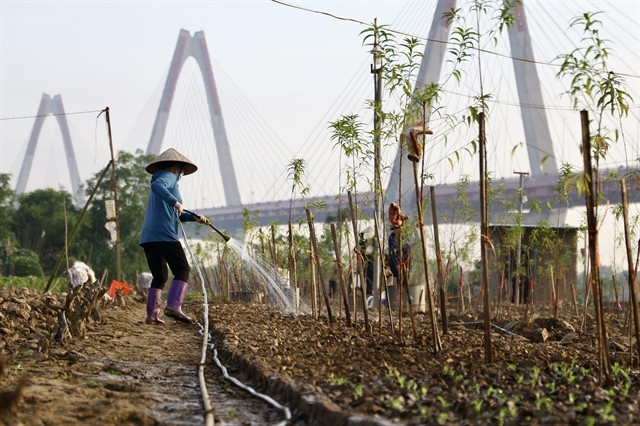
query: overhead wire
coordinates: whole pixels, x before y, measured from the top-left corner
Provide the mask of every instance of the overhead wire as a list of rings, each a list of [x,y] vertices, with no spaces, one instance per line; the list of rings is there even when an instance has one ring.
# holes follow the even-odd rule
[[[368,57],[350,79],[338,98],[312,131],[308,137],[300,137],[301,142],[295,144],[298,150],[291,150],[275,134],[268,124],[240,91],[235,89],[231,78],[224,84],[217,84],[221,97],[225,90],[232,95],[227,95],[222,106],[226,123],[234,123],[226,128],[229,135],[237,135],[240,141],[251,140],[245,143],[234,140],[231,144],[232,158],[236,171],[250,169],[252,174],[257,174],[260,168],[249,162],[243,163],[244,159],[254,158],[259,151],[266,173],[274,173],[273,179],[247,177],[244,182],[255,185],[268,183],[270,190],[257,191],[262,195],[261,201],[273,201],[273,196],[288,197],[289,192],[283,182],[286,178],[286,160],[295,156],[307,160],[309,185],[313,193],[317,190],[323,194],[330,194],[339,184],[339,176],[325,172],[327,165],[339,165],[340,150],[333,147],[328,128],[328,123],[339,118],[343,113],[362,112],[364,100],[372,98],[364,94],[371,91],[371,76],[367,69],[370,61]],[[564,28],[558,22],[558,16],[568,14],[570,10],[569,2],[557,2],[552,9],[533,2],[526,2],[529,27],[546,28],[548,31],[536,31],[536,40],[541,40],[533,45],[537,58],[541,45],[556,46],[559,41],[571,43],[569,34],[580,35],[575,29]],[[406,5],[400,14],[401,18],[386,30],[401,36],[414,37],[425,42],[450,43],[442,40],[433,40],[421,35],[429,16],[433,15],[429,8],[433,6],[433,2],[412,2]],[[208,107],[204,102],[188,107],[178,121],[203,135],[210,135]],[[527,105],[510,100],[509,92],[502,96],[502,86],[498,85],[497,94],[487,103],[512,107],[543,109],[553,111],[571,111],[574,107],[553,103],[546,105]],[[474,86],[478,82],[470,77],[460,88],[442,87],[442,93],[469,97],[471,93],[476,93]],[[554,74],[548,70],[557,70],[559,65],[549,57],[541,60],[527,61],[540,65],[537,69],[542,81],[546,81],[542,75]],[[570,135],[565,124],[557,127],[557,131],[562,135],[561,142],[554,144],[557,158],[566,158],[567,143],[561,143]],[[264,134],[253,138],[247,126],[240,124],[247,114],[242,115],[243,110],[262,123],[257,126]],[[329,17],[366,26],[372,25],[362,21],[291,5],[285,2],[274,0],[274,3],[322,14]],[[217,151],[212,140],[207,136],[208,148],[197,150],[198,157],[217,160]],[[485,46],[479,51],[491,58],[506,58],[517,61],[524,60],[500,51],[492,51]],[[197,72],[193,71],[186,87],[191,87],[193,91],[190,96],[195,96],[202,86]],[[147,141],[133,136],[123,143],[122,148],[146,145]],[[544,84],[542,88],[545,104],[555,97],[550,84]],[[631,80],[635,83],[640,77],[631,70],[624,69],[618,74]],[[631,104],[629,115],[640,122],[640,104]],[[225,178],[207,179],[204,174],[199,174],[199,185],[207,185]],[[550,126],[552,121],[568,123],[563,114],[549,114]],[[503,63],[494,69],[504,77],[509,74],[507,65]],[[560,36],[552,39],[548,30],[550,24]],[[216,79],[225,73],[220,67],[216,67]],[[449,157],[443,154],[437,163],[442,164]],[[365,111],[362,116],[363,120],[370,117],[371,111]],[[628,44],[622,47],[625,52],[633,48]],[[68,114],[79,114],[100,111],[88,111]],[[541,17],[530,10],[540,11]],[[256,147],[255,142],[262,142],[262,146]],[[219,195],[214,195],[215,199],[224,199]],[[638,136],[635,134],[636,152]],[[447,64],[442,64],[444,74]],[[0,120],[19,119],[8,117]],[[620,14],[619,8],[612,8]],[[621,13],[629,21],[627,14]],[[195,117],[200,117],[198,124]]]

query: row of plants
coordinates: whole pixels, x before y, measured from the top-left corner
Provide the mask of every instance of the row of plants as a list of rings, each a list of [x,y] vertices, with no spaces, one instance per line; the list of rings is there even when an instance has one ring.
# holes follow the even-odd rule
[[[384,265],[387,229],[384,214],[378,218],[365,217],[363,213],[372,200],[359,199],[359,194],[380,191],[381,176],[370,175],[376,151],[386,146],[398,148],[402,158],[410,151],[407,140],[400,137],[410,126],[436,117],[449,125],[449,132],[464,127],[473,130],[484,126],[484,120],[491,120],[488,101],[493,96],[480,90],[463,114],[450,114],[441,103],[442,92],[449,82],[463,83],[466,76],[463,66],[475,62],[478,75],[482,69],[481,45],[484,38],[494,38],[514,24],[519,1],[474,1],[447,11],[444,16],[451,28],[447,59],[448,73],[442,82],[414,87],[422,56],[422,43],[418,37],[406,36],[400,40],[389,26],[375,24],[361,32],[363,45],[378,49],[385,62],[379,76],[391,98],[397,99],[396,109],[390,109],[378,99],[369,103],[377,124],[371,131],[363,118],[356,115],[345,115],[329,124],[335,149],[339,150],[343,159],[340,172],[344,179],[341,191],[356,200],[329,219],[314,242],[304,217],[295,227],[291,217],[285,233],[280,230],[285,224],[272,224],[266,228],[257,226],[259,212],[245,211],[245,242],[273,264],[274,270],[286,269],[293,286],[309,279],[313,288],[313,304],[319,308],[321,291],[327,284],[320,276],[329,277],[338,269],[350,271],[352,281],[364,281],[358,237],[366,221],[382,231],[374,245],[380,265]],[[40,190],[18,196],[9,189],[9,175],[0,175],[0,237],[4,275],[42,275],[59,274],[60,259],[82,259],[100,273],[105,270],[114,277],[115,254],[105,229],[105,201],[113,197],[111,176],[97,173],[84,185],[85,194],[92,202],[85,215],[71,200],[71,196],[63,190]],[[571,53],[559,57],[559,78],[571,80],[567,92],[576,107],[588,109],[595,117],[596,131],[588,134],[596,170],[613,142],[623,133],[605,128],[604,117],[608,114],[620,120],[628,114],[630,97],[624,89],[624,78],[608,71],[609,47],[601,37],[598,13],[585,13],[570,24],[584,32],[584,44]],[[488,271],[491,265],[484,251],[489,243],[486,229],[471,231],[455,225],[445,249],[431,242],[438,238],[426,238],[426,228],[403,226],[401,240],[425,251],[415,250],[413,268],[403,272],[397,287],[405,281],[424,282],[430,313],[435,328],[435,297],[446,298],[452,286],[462,301],[465,285],[476,294],[489,295]],[[146,187],[147,177],[143,167],[152,159],[139,151],[134,154],[119,151],[116,163],[121,247],[125,280],[135,281],[136,272],[146,269],[144,255],[138,244],[146,193],[138,188]],[[562,165],[556,193],[559,207],[566,203],[570,192],[594,191],[600,178],[596,173],[592,179],[567,164]],[[425,190],[432,177],[423,156],[414,164],[417,206],[413,223],[423,224],[433,206]],[[311,189],[305,184],[305,159],[291,160],[288,173],[292,184],[290,210],[309,195]],[[503,186],[491,183],[491,173],[487,169],[480,175],[486,190],[485,205],[498,203],[506,214],[500,220],[506,221],[516,202],[502,196]],[[451,201],[456,224],[477,219],[466,198],[469,176],[462,176],[456,199]],[[558,250],[560,244],[547,225],[540,227],[522,251],[526,259],[534,245],[536,249]],[[482,132],[448,157],[454,169],[462,156],[482,157],[486,142]],[[523,234],[520,214],[500,249],[512,254],[516,242]],[[198,249],[198,261],[217,263],[217,251],[205,245]],[[583,286],[596,297],[601,293],[599,273],[590,271],[590,285]],[[542,267],[559,271],[571,260],[556,252],[552,262]],[[332,224],[337,228],[337,244],[347,261],[336,265]],[[523,264],[505,276],[506,282],[530,273]],[[68,230],[79,223],[77,236],[67,244]],[[379,174],[391,174],[391,165],[381,164]],[[532,198],[530,208],[555,208],[551,205],[541,206]],[[305,204],[312,214],[323,206]],[[479,28],[485,17],[490,23],[488,28]],[[422,151],[426,146],[423,133],[420,142]],[[489,300],[481,300],[486,314]],[[483,256],[477,264],[478,245]],[[317,272],[321,282],[313,282]],[[615,211],[622,217],[623,207]],[[589,254],[598,249],[590,246]],[[435,217],[435,222],[448,219]]]
[[[616,409],[623,411],[627,404],[633,403],[639,384],[631,374],[631,368],[613,364],[612,369],[616,383],[598,394],[594,390],[595,380],[591,370],[573,359],[566,362],[555,362],[545,367],[536,365],[524,366],[509,364],[506,371],[492,381],[479,383],[477,377],[446,364],[436,376],[431,378],[431,383],[446,383],[446,392],[439,385],[431,389],[422,379],[408,377],[392,366],[386,366],[385,388],[394,390],[381,395],[361,382],[354,382],[345,377],[337,377],[331,373],[325,381],[336,389],[350,395],[351,405],[356,406],[369,396],[375,398],[380,405],[390,408],[401,418],[409,412],[419,412],[422,422],[441,424],[472,420],[501,424],[512,424],[534,418],[544,418],[546,414],[555,413],[553,418],[571,422],[582,422],[589,425],[616,422]],[[592,409],[595,402],[599,408]]]

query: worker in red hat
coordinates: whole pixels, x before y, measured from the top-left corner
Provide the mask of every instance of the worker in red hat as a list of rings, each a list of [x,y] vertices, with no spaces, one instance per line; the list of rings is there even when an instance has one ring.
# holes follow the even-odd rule
[[[169,289],[164,314],[178,321],[192,323],[191,318],[182,312],[182,305],[188,289],[187,281],[190,273],[190,267],[178,237],[179,222],[194,221],[208,225],[208,218],[183,211],[182,200],[178,186],[181,177],[194,173],[198,168],[192,161],[171,147],[148,164],[145,170],[151,174],[151,187],[146,207],[140,242],[145,252],[147,262],[153,278],[147,295],[147,312],[146,323],[162,325],[166,323],[158,317],[162,303],[162,291],[168,278],[168,268],[174,276]]]

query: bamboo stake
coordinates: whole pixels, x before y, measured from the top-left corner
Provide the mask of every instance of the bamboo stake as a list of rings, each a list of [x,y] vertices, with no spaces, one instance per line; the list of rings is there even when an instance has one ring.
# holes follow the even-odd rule
[[[332,223],[331,226],[332,239],[333,239],[336,262],[339,268],[340,284],[342,298],[345,309],[346,322],[348,327],[352,326],[351,320],[351,316],[347,296],[347,290],[345,281],[344,276],[344,266],[341,260],[341,255],[336,233],[335,224]]]
[[[348,195],[354,236],[355,244],[355,249],[358,254],[357,259],[358,270],[360,274],[361,296],[365,325],[365,330],[369,331],[369,326],[368,309],[366,305],[365,291],[366,287],[366,283],[363,264],[363,258],[358,247],[359,247],[357,221],[357,205],[353,203],[352,195],[349,190]]]
[[[442,350],[442,345],[438,329],[437,321],[430,283],[430,279],[428,266],[428,262],[426,250],[426,239],[425,230],[423,224],[423,215],[421,199],[418,182],[418,172],[417,165],[414,161],[413,165],[414,171],[414,180],[416,191],[416,201],[417,207],[421,241],[421,249],[426,283],[427,301],[431,324],[431,328],[433,339],[433,348],[434,352],[438,352]]]
[[[485,344],[484,348],[485,358],[485,363],[489,364],[493,362],[493,357],[491,336],[490,296],[488,269],[488,201],[486,150],[484,113],[480,111],[478,120],[479,124],[479,137],[480,185],[481,232],[481,254],[482,276],[483,305],[484,319],[484,337]]]
[[[382,288],[381,281],[385,280],[385,289],[386,287],[386,279],[384,275],[384,252],[382,251],[379,230],[379,224],[376,209],[374,209],[373,214],[374,218],[375,234],[374,236],[378,250],[378,262],[374,262],[374,267],[379,266],[374,274],[378,278],[374,284],[374,294],[377,293],[378,297],[378,333],[382,335],[382,325],[383,319],[382,310]]]
[[[353,308],[353,320],[354,326],[357,325],[357,306],[356,299],[355,284],[356,280],[355,277],[356,271],[354,267],[353,251],[351,248],[350,238],[345,238],[347,245],[348,254],[349,258],[349,267],[348,271],[349,281],[348,279],[349,286],[346,288],[352,288],[355,290],[351,292],[351,305]]]
[[[397,231],[395,235],[396,242],[396,246],[398,251],[398,257],[397,276],[394,278],[397,291],[398,299],[398,332],[401,344],[404,342],[403,325],[403,315],[404,295],[402,283],[403,281],[403,269],[402,260],[404,255],[402,248],[402,227],[398,227]]]
[[[288,234],[289,256],[289,277],[290,285],[294,292],[294,297],[296,313],[299,311],[299,298],[300,294],[298,285],[297,280],[297,265],[296,260],[294,243],[292,225],[292,223],[289,219],[288,224]]]
[[[626,251],[628,265],[629,291],[634,320],[636,341],[636,347],[640,356],[640,318],[637,295],[635,288],[637,276],[637,271],[634,266],[633,262],[633,258],[631,250],[631,244],[628,220],[628,205],[625,179],[621,179],[621,190],[623,209],[623,215]]]
[[[442,323],[442,333],[443,335],[447,334],[447,311],[446,307],[447,303],[446,298],[446,285],[443,274],[441,250],[440,246],[438,224],[437,210],[435,194],[435,187],[430,185],[430,194],[432,210],[432,215],[434,234],[434,238],[437,266],[437,278],[440,296],[441,313]]]
[[[550,269],[551,289],[552,293],[553,313],[554,318],[557,318],[558,298],[555,279],[553,266],[551,264]]]
[[[387,309],[389,317],[389,321],[392,335],[394,332],[392,314],[390,304],[390,299],[387,281],[384,271],[383,267],[380,274],[384,283],[384,290],[386,295],[387,305]],[[380,235],[378,231],[379,229],[379,222],[376,211],[373,212],[374,218],[376,236],[375,236],[378,247],[378,251],[381,259],[381,265],[384,265],[384,250],[382,244]],[[382,320],[382,300],[380,288],[378,292],[379,296],[379,331],[381,334]]]
[[[114,207],[116,214],[115,220],[116,240],[115,244],[116,248],[116,259],[117,281],[122,281],[121,254],[120,224],[119,221],[119,208],[116,173],[116,165],[113,148],[113,142],[109,107],[106,107],[99,115],[105,112],[105,117],[106,119],[111,157],[112,184],[114,199]]]
[[[310,257],[311,293],[312,315],[314,319],[318,319],[319,314],[319,310],[317,305],[316,290],[316,269],[314,252],[313,245],[310,239],[309,243],[310,247],[309,259]]]
[[[66,245],[71,244],[72,241],[86,212],[101,184],[104,178],[112,163],[112,159],[102,172],[98,180],[94,189],[86,203],[81,213],[79,218],[69,236]],[[46,293],[49,289],[55,276],[57,273],[63,258],[66,252],[66,248],[63,248],[59,256],[58,260],[46,285],[42,293]]]
[[[409,286],[408,282],[408,278],[409,272],[405,261],[400,261],[400,269],[399,278],[401,279],[404,290],[407,296],[407,301],[412,329],[414,341],[418,339],[414,313],[413,310],[413,303],[411,299],[411,295]],[[401,259],[404,259],[404,255],[401,247],[399,251],[400,253]]]
[[[607,334],[602,305],[602,290],[601,283],[599,278],[597,220],[595,213],[596,203],[596,195],[597,187],[595,184],[595,177],[592,170],[591,155],[591,143],[589,129],[589,119],[587,110],[580,111],[582,128],[582,148],[585,178],[585,198],[588,229],[589,251],[591,266],[591,282],[593,285],[593,292],[594,304],[598,329],[599,356],[600,366],[599,378],[600,384],[608,384],[612,381],[610,360],[609,355]]]
[[[324,279],[322,268],[320,263],[320,259],[318,250],[314,222],[313,218],[309,209],[305,208],[306,213],[310,231],[310,238],[313,252],[314,260],[317,265],[318,274],[320,281],[320,286],[327,310],[328,319],[331,324],[334,321],[326,288],[326,282]]]

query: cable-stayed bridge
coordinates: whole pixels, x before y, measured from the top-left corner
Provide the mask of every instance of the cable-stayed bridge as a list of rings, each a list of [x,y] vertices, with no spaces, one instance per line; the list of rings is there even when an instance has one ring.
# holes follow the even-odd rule
[[[183,195],[188,207],[209,215],[218,226],[233,231],[240,228],[243,210],[260,211],[258,217],[264,225],[275,220],[284,223],[288,219],[291,184],[287,177],[287,163],[293,158],[307,158],[307,182],[313,195],[304,201],[297,200],[295,216],[302,217],[300,209],[303,203],[321,199],[327,203],[324,213],[335,213],[340,201],[335,195],[344,185],[342,176],[347,160],[341,157],[327,133],[327,123],[353,110],[353,106],[342,102],[295,151],[284,149],[267,136],[271,129],[259,121],[259,112],[247,110],[235,113],[219,91],[222,87],[214,78],[212,61],[204,34],[181,31],[156,112],[151,136],[144,142],[146,153],[157,153],[170,146],[175,147],[199,163],[200,171],[181,182]],[[560,5],[541,11],[536,3],[524,1],[526,9],[518,10],[517,21],[496,49],[489,43],[483,56],[485,93],[492,93],[488,123],[489,166],[494,182],[504,181],[509,198],[519,183],[513,171],[529,172],[523,186],[529,199],[534,196],[542,201],[552,198],[559,166],[564,163],[581,164],[578,147],[580,138],[578,113],[565,104],[558,104],[559,90],[550,88],[558,70],[546,63],[556,56],[544,52],[569,34],[550,36],[548,24]],[[436,2],[428,15],[416,18],[417,12],[408,10],[396,26],[408,34],[420,34],[426,42],[421,69],[416,78],[416,88],[433,81],[441,82],[449,100],[443,102],[452,113],[462,114],[478,93],[479,75],[469,70],[462,86],[451,83],[446,44],[436,41],[449,39],[452,30],[441,18],[443,11],[457,4],[454,0]],[[475,128],[451,130],[443,116],[431,116],[428,121],[435,134],[428,138],[425,152],[426,170],[435,177],[425,183],[435,186],[439,209],[446,209],[451,196],[455,197],[455,183],[464,173],[474,182],[477,178],[477,156],[464,155],[476,133]],[[411,209],[414,190],[410,163],[397,153],[397,144],[389,143],[382,154],[385,170],[386,204],[401,197],[404,208]],[[636,122],[635,129],[626,134],[627,141],[616,145],[618,159],[601,167],[623,170],[638,157],[638,109],[636,103],[629,114]],[[367,70],[364,83],[354,82],[353,87],[362,87],[370,94],[364,98],[345,91],[345,97],[360,102],[360,109],[373,95],[371,75]],[[369,198],[370,189],[365,179],[358,185],[359,199]],[[638,76],[631,71],[629,79],[633,93],[638,94]],[[477,199],[477,183],[467,187],[470,203]],[[243,122],[240,129],[231,133],[228,118]],[[255,126],[262,130],[257,137],[242,133]],[[631,50],[630,71],[638,61],[638,52]],[[402,198],[397,190],[400,177],[402,181]],[[570,205],[581,205],[581,200],[574,197]],[[410,22],[415,26],[405,30],[402,26]],[[546,27],[534,37],[535,28]],[[619,192],[612,188],[609,193],[616,196]],[[187,128],[201,133],[185,133]],[[28,171],[20,183],[23,188]],[[217,192],[208,191],[215,184]],[[637,191],[630,195],[637,201]],[[200,90],[199,99],[192,94]],[[215,170],[214,174],[207,174],[207,169]],[[225,99],[240,99],[241,95]],[[370,118],[365,111],[363,120]],[[25,155],[23,170],[27,169]],[[191,106],[179,108],[181,103]],[[265,170],[273,172],[267,177]],[[365,170],[372,175],[371,167]]]

